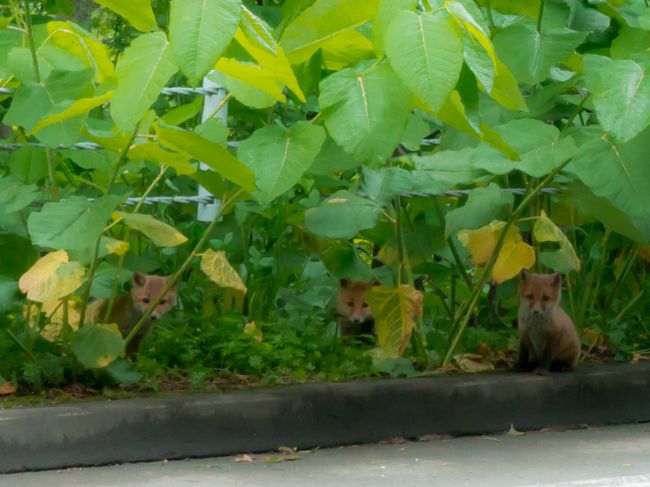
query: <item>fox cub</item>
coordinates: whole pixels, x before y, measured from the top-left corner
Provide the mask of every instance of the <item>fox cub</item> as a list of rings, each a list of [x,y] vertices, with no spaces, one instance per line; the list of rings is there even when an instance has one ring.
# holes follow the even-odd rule
[[[377,286],[380,284],[377,280],[365,281],[355,281],[343,278],[339,282],[339,288],[337,305],[338,321],[342,336],[366,334],[370,334],[374,333],[375,321],[370,308],[366,300],[367,293],[372,286]],[[422,316],[423,298],[423,284],[421,280],[416,280],[415,284],[416,290],[414,307],[411,311],[412,316]]]
[[[519,284],[520,305],[518,315],[518,326],[520,341],[517,368],[521,370],[533,370],[538,374],[547,375],[551,367],[563,369],[573,369],[577,364],[581,351],[580,342],[573,322],[560,305],[561,296],[562,278],[559,273],[551,274],[537,274],[524,270],[520,273]]]
[[[150,275],[134,272],[131,293],[117,296],[110,314],[106,322],[117,324],[123,336],[127,335],[139,320],[151,302],[158,298],[166,284],[169,277]],[[161,317],[171,309],[176,296],[176,287],[168,291],[154,310],[147,322],[127,346],[126,355],[131,356],[137,352],[141,342],[151,329],[155,321]],[[97,323],[103,322],[108,300],[101,299],[92,303],[89,307],[90,322]]]

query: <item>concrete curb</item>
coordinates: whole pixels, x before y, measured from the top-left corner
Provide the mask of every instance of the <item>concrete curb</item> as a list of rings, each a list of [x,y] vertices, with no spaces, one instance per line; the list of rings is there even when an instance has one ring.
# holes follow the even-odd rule
[[[567,427],[582,424],[613,424],[650,421],[650,363],[581,368],[574,372],[543,377],[532,374],[498,373],[481,375],[297,385],[271,389],[165,398],[151,398],[0,410],[0,473],[74,466],[222,455],[244,452],[268,451],[283,446],[307,448],[371,442],[400,436],[410,438],[432,433],[462,435],[506,431],[512,423],[519,431],[555,426]]]

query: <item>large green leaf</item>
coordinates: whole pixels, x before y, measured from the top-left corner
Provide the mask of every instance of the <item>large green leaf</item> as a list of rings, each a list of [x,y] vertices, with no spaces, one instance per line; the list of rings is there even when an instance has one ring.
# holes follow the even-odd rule
[[[476,149],[467,147],[458,151],[446,150],[420,156],[412,156],[415,167],[412,178],[418,183],[412,190],[430,194],[440,194],[458,185],[466,185],[486,181],[486,173],[477,167],[477,161],[482,159]],[[501,159],[501,155],[493,150],[487,155]]]
[[[71,348],[74,355],[79,362],[86,368],[102,368],[107,366],[120,356],[124,343],[123,339],[116,325],[102,324],[86,324],[78,329],[71,341]]]
[[[338,35],[351,31],[372,19],[376,12],[379,0],[316,0],[314,4],[302,11],[300,15],[288,24],[281,37],[280,44],[284,49],[289,60],[293,64],[301,63],[307,60],[324,44]]]
[[[646,128],[650,123],[650,68],[646,65],[645,67],[631,60],[613,60],[603,56],[587,55],[584,59],[585,78],[587,86],[592,94],[593,101],[599,121],[605,130],[615,136],[619,141],[624,142],[630,140]]]
[[[86,198],[78,196],[73,196],[61,201],[46,203],[40,212],[31,213],[27,222],[28,230],[34,244],[44,247],[74,250],[83,249],[91,246],[103,230],[119,200],[116,196],[108,195],[91,202]]]
[[[270,126],[264,127],[254,132],[252,136],[242,142],[238,149],[238,156],[255,173],[257,185],[260,191],[253,194],[263,205],[267,205],[274,199],[295,185],[310,166],[321,148],[326,136],[323,128],[308,122],[299,122],[286,130],[276,126]]]
[[[384,40],[386,29],[397,13],[402,10],[414,10],[417,5],[417,0],[379,0],[376,17],[373,22],[372,39],[376,52],[381,56],[384,52]]]
[[[490,222],[504,215],[511,208],[514,203],[514,196],[510,193],[504,192],[495,184],[491,183],[488,187],[471,190],[466,205],[448,212],[446,216],[446,223],[445,234],[447,237],[454,234],[461,229],[466,230],[473,230],[484,226]]]
[[[560,138],[560,131],[554,126],[538,120],[524,118],[511,121],[494,129],[508,145],[516,150],[519,156],[520,161],[513,161],[487,148],[478,148],[477,150],[483,157],[477,157],[476,167],[484,169],[493,174],[502,175],[516,169],[534,177],[543,177],[573,156],[578,149],[571,137]]]
[[[617,208],[631,218],[650,219],[650,165],[647,160],[650,149],[650,127],[633,139],[626,143],[617,145],[608,140],[598,127],[592,126],[570,131],[569,134],[573,137],[580,148],[574,159],[566,168],[567,172],[573,173],[598,196],[606,198]]]
[[[460,32],[452,19],[447,14],[440,12],[436,14],[422,13],[418,14],[403,10],[398,13],[390,24],[385,35],[385,49],[391,64],[405,85],[434,112],[440,108],[451,93],[458,80],[463,61],[463,49]]]
[[[382,211],[382,207],[372,200],[359,197],[346,191],[339,191],[320,204],[318,207],[307,210],[305,214],[305,226],[312,232],[326,237],[347,239],[354,238],[361,230],[371,228],[375,226]]]
[[[111,105],[111,115],[120,129],[127,132],[131,131],[144,115],[158,96],[169,79],[177,70],[167,39],[162,31],[143,35],[134,40],[118,63],[116,69],[117,85]]]
[[[214,65],[233,37],[241,18],[241,0],[171,0],[169,32],[171,48],[177,63],[181,70],[194,85],[198,84],[205,75]]]
[[[530,84],[539,83],[548,77],[550,69],[568,58],[587,36],[587,32],[577,32],[567,28],[557,28],[543,29],[541,33],[537,31],[537,27],[533,21],[526,19],[522,19],[517,22],[505,28],[494,37],[494,44],[499,56],[510,68],[519,81]]]
[[[388,64],[368,66],[365,62],[354,68],[345,69],[330,76],[321,82],[319,103],[326,126],[331,136],[341,147],[359,160],[377,164],[383,163],[393,152],[399,142],[410,112],[410,94]]]
[[[9,160],[9,166],[12,174],[25,183],[30,184],[35,183],[48,175],[47,157],[45,149],[25,145],[18,150],[12,153]],[[4,195],[4,191],[0,189],[0,201]],[[4,206],[1,202],[0,207]],[[3,183],[0,180],[0,185]]]
[[[37,191],[37,186],[32,184],[27,185],[22,183],[18,178],[10,175],[0,178],[0,215],[13,213],[22,210],[36,200],[39,195]]]
[[[156,129],[162,144],[186,154],[195,160],[203,162],[224,177],[248,191],[252,191],[255,186],[253,172],[226,149],[215,143],[193,132],[174,127],[157,124]]]
[[[151,0],[93,0],[97,3],[110,9],[127,20],[137,29],[144,32],[154,29],[156,26],[156,20],[151,5]]]

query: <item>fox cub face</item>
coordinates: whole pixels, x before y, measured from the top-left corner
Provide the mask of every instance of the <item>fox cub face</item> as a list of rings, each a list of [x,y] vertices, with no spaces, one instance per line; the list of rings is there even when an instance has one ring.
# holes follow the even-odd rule
[[[562,279],[561,274],[557,273],[551,274],[542,274],[532,273],[524,269],[520,274],[519,285],[520,305],[526,309],[532,314],[537,315],[545,315],[550,313],[559,304],[561,296]]]
[[[355,281],[343,278],[339,282],[339,288],[337,309],[339,313],[350,321],[356,323],[362,323],[372,319],[372,313],[366,301],[366,294],[374,282],[364,281]]]
[[[143,313],[147,309],[151,302],[155,301],[161,294],[166,284],[169,277],[163,276],[148,275],[135,272],[133,275],[133,284],[131,292],[131,296],[136,309]],[[155,320],[160,318],[171,309],[176,295],[176,288],[174,287],[168,291],[154,310],[149,319]]]

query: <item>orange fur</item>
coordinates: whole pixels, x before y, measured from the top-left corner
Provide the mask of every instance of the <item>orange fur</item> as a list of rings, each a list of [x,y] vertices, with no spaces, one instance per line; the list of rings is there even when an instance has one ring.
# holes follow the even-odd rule
[[[537,365],[536,372],[540,374],[547,374],[552,364],[557,364],[570,369],[576,367],[580,354],[580,342],[575,328],[571,319],[560,306],[562,279],[560,274],[535,274],[524,269],[520,275],[519,286],[520,303],[518,315],[518,325],[520,340],[518,367],[524,369],[528,369],[532,363]]]

